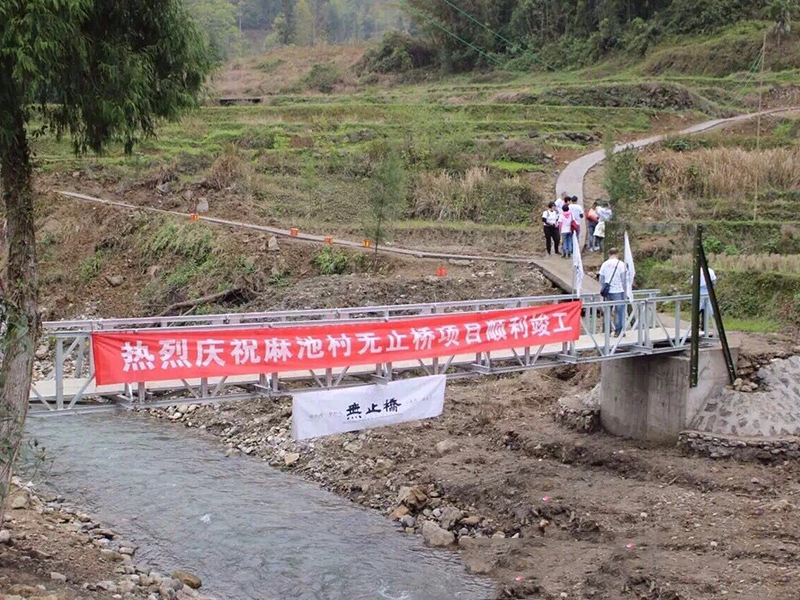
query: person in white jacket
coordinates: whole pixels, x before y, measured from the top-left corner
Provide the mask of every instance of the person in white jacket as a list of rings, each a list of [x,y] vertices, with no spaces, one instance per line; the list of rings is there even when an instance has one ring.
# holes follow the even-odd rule
[[[627,271],[625,263],[618,258],[618,252],[616,248],[609,249],[609,258],[603,264],[600,269],[600,280],[601,290],[606,283],[609,285],[608,294],[603,298],[607,301],[625,301],[625,296]],[[622,334],[626,312],[626,304],[622,303],[614,306],[614,316],[612,324],[614,333],[617,337]]]

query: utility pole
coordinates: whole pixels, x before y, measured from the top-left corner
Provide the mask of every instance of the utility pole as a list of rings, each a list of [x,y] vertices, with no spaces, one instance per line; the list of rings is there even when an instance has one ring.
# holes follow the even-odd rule
[[[759,100],[757,122],[757,144],[756,148],[757,154],[760,153],[760,148],[761,128],[763,104],[763,76],[766,56],[767,34],[765,30],[761,52],[761,60],[759,82]],[[759,195],[760,175],[756,169],[756,175],[753,216],[755,222],[758,218],[758,207]]]

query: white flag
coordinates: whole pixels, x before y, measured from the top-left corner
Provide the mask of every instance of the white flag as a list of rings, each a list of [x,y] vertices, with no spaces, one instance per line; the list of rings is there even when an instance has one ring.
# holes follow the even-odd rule
[[[580,297],[582,283],[584,276],[584,271],[582,261],[580,243],[579,237],[577,233],[573,232],[573,253],[572,257],[573,259],[573,289],[576,296]]]
[[[624,235],[624,261],[626,269],[626,296],[629,302],[633,302],[634,298],[633,293],[633,285],[636,272],[627,230]]]

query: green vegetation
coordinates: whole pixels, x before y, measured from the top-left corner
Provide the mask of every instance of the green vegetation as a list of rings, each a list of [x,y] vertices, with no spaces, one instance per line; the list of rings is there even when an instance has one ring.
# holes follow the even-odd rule
[[[85,283],[87,283],[93,279],[102,269],[103,265],[103,250],[96,250],[93,254],[85,259],[80,266],[80,280]]]
[[[327,247],[316,255],[313,260],[314,265],[322,275],[332,275],[343,274],[347,272],[350,266],[348,255],[343,252]]]
[[[369,193],[369,204],[364,220],[365,236],[373,242],[376,256],[379,248],[391,234],[395,222],[402,212],[406,199],[406,190],[407,180],[401,156],[396,148],[377,145],[377,152],[382,154],[372,174]]]
[[[544,169],[541,165],[525,162],[520,162],[509,160],[499,160],[489,163],[494,167],[511,173],[526,172],[541,171]]]
[[[604,186],[609,198],[614,206],[619,210],[629,210],[629,206],[634,206],[643,200],[646,195],[643,179],[642,170],[638,151],[628,148],[617,153],[613,154],[614,144],[613,140],[609,137],[606,141],[606,157],[604,173]]]
[[[621,0],[587,3],[582,0],[554,0],[547,2],[532,0],[510,0],[500,3],[490,0],[471,0],[454,5],[440,0],[408,0],[408,12],[423,32],[430,45],[438,50],[445,67],[458,71],[498,64],[514,69],[544,71],[592,63],[607,55],[623,53],[635,57],[642,57],[656,44],[671,40],[680,40],[680,36],[708,34],[746,19],[768,18],[775,26],[775,35],[788,33],[792,17],[798,12],[795,0],[659,0],[652,2],[636,2]],[[749,58],[746,53],[740,60]]]

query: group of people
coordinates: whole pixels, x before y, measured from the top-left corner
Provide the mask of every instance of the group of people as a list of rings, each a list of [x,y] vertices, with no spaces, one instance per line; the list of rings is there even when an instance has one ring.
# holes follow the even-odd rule
[[[561,257],[566,258],[571,257],[574,251],[573,244],[573,233],[577,233],[580,240],[580,231],[585,218],[588,228],[584,249],[590,252],[602,251],[606,224],[613,216],[612,211],[608,204],[604,206],[596,201],[585,215],[577,197],[570,197],[565,191],[553,202],[549,203],[542,216],[547,255],[559,254],[559,243],[561,247]]]

